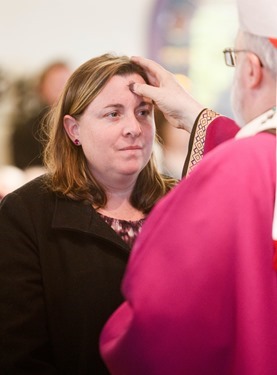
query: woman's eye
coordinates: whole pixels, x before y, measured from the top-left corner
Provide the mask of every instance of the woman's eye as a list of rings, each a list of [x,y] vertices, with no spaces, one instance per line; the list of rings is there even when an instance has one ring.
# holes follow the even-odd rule
[[[140,116],[144,116],[145,117],[149,115],[150,113],[150,111],[148,110],[141,110],[139,113]]]
[[[108,117],[114,118],[118,116],[118,113],[116,112],[111,112],[107,114],[107,118]]]

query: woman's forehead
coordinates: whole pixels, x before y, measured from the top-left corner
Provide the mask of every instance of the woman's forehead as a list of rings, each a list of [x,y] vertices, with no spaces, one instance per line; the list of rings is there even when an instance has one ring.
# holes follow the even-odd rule
[[[130,94],[134,95],[136,95],[131,92],[130,87],[131,83],[145,83],[145,81],[139,74],[133,73],[135,74],[121,75],[116,75],[114,76],[109,80],[101,91],[94,100],[94,101],[101,98],[108,97],[113,97],[114,99],[118,98],[123,97]]]
[[[122,75],[116,75],[112,77],[98,95],[94,99],[90,104],[87,109],[88,111],[92,110],[92,111],[105,108],[105,107],[118,106],[122,105],[123,106],[130,105],[137,106],[141,103],[147,103],[152,104],[152,101],[150,99],[139,96],[133,93],[130,89],[130,84],[135,83],[145,83],[145,81],[139,74],[135,73],[134,74]]]

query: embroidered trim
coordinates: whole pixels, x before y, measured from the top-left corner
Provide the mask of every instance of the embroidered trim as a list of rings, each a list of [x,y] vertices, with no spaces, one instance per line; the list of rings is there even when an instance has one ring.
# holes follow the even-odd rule
[[[187,155],[184,166],[183,172],[183,176],[188,175],[197,164],[202,159],[203,155],[206,136],[206,132],[209,124],[217,117],[221,115],[212,110],[205,108],[198,116],[194,124],[190,138]]]

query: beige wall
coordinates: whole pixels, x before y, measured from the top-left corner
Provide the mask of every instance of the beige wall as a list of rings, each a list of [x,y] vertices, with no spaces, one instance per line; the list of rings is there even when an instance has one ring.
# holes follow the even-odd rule
[[[16,0],[0,0],[0,37],[1,43],[0,64],[21,72],[27,70],[37,68],[46,61],[59,56],[70,58],[77,65],[93,56],[112,50],[119,53],[134,54],[144,52],[145,37],[149,14],[155,0],[99,0]]]

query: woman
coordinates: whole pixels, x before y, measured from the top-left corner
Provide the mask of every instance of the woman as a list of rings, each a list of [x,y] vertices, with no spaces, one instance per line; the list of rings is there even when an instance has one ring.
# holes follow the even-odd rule
[[[141,68],[126,57],[118,57],[106,54],[88,61],[78,68],[69,79],[57,105],[48,119],[47,142],[44,156],[47,173],[6,196],[1,203],[0,214],[0,239],[1,245],[0,268],[0,320],[1,324],[0,353],[0,374],[109,374],[99,355],[98,343],[100,331],[110,315],[122,301],[120,284],[131,247],[147,215],[153,206],[177,181],[161,176],[157,171],[153,160],[152,149],[155,133],[152,101],[133,94],[130,88],[133,83],[148,83],[147,76]]]

